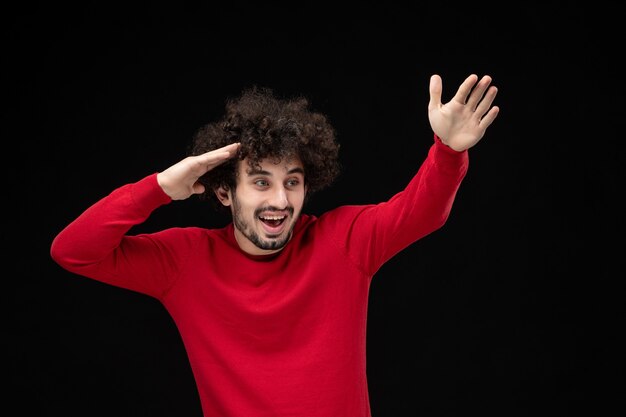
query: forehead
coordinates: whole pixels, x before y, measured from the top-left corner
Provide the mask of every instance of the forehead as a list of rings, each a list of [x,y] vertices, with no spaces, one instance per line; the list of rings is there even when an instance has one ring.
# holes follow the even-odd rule
[[[238,169],[239,173],[245,175],[255,175],[259,174],[270,175],[283,175],[289,173],[303,173],[303,166],[302,162],[298,156],[293,156],[291,157],[285,158],[278,160],[279,159],[266,158],[260,161],[257,166],[252,165],[249,159],[246,158],[240,162]]]

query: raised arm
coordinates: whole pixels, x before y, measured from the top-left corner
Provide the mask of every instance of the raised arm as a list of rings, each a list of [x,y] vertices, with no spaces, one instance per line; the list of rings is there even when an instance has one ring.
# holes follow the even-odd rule
[[[185,244],[169,245],[164,241],[166,235],[172,240],[172,229],[152,234],[130,235],[126,234],[132,227],[145,221],[155,209],[175,200],[180,200],[204,191],[204,186],[198,183],[199,177],[235,155],[239,145],[235,143],[200,155],[186,158],[157,174],[152,174],[136,182],[123,185],[90,206],[56,236],[51,245],[51,256],[60,265],[69,271],[107,283],[131,289],[158,297],[169,287],[186,249]]]
[[[428,114],[431,127],[436,135],[441,139],[444,144],[457,151],[464,151],[474,146],[484,135],[486,130],[495,119],[499,112],[499,106],[491,106],[498,91],[496,87],[491,85],[492,78],[486,74],[479,80],[476,74],[469,75],[460,86],[452,99],[443,105],[441,98],[442,94],[442,81],[440,76],[436,74],[431,76],[430,83],[430,98],[428,106]]]

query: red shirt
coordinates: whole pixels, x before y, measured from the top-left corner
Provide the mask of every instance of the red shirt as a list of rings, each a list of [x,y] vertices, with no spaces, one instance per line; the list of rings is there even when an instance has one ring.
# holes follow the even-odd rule
[[[304,214],[298,219],[291,241],[277,254],[259,257],[243,253],[235,241],[232,224],[221,229],[173,228],[150,234],[129,235],[129,228],[145,221],[154,210],[171,201],[158,185],[155,174],[117,189],[85,211],[56,237],[51,248],[52,259],[71,272],[158,298],[170,314],[182,336],[198,388],[205,417],[370,417],[370,410],[366,374],[366,325],[368,293],[372,277],[383,264],[402,249],[442,226],[448,217],[454,198],[468,167],[468,152],[457,152],[443,145],[436,136],[427,158],[407,187],[386,202],[369,205],[340,206],[317,217]]]

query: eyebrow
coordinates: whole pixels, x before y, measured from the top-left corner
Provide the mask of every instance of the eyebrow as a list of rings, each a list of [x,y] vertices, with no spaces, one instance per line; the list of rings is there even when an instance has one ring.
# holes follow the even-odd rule
[[[269,171],[263,170],[253,169],[246,172],[250,176],[259,175],[272,176],[272,175]],[[299,167],[295,167],[287,171],[287,175],[292,174],[299,173],[303,175],[304,175],[304,171],[303,168]]]

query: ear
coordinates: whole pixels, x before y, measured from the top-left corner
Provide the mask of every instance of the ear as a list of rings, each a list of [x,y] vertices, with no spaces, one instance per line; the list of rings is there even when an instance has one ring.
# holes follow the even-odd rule
[[[232,202],[230,190],[227,187],[221,186],[215,189],[214,188],[214,192],[219,201],[225,206],[230,206]]]

